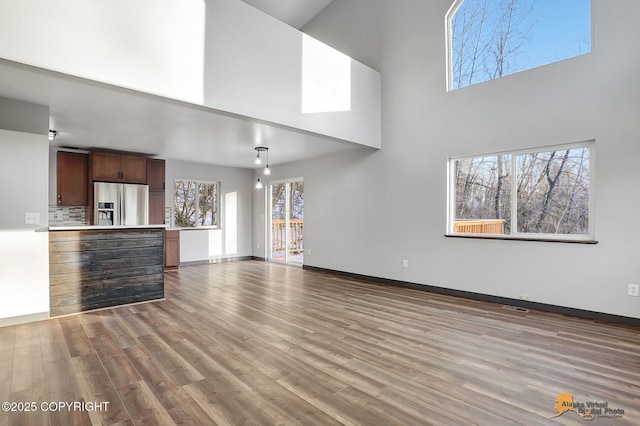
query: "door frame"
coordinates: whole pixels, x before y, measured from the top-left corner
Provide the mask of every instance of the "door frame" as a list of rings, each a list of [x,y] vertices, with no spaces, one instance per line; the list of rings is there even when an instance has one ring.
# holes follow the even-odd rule
[[[265,208],[266,212],[265,217],[265,240],[267,260],[282,263],[282,261],[273,258],[273,238],[272,225],[273,205],[272,194],[273,196],[272,186],[279,184],[286,184],[285,195],[285,239],[287,242],[285,250],[284,264],[302,265],[304,261],[302,262],[293,262],[289,260],[289,252],[288,245],[290,229],[290,211],[291,183],[298,182],[304,182],[303,177],[293,177],[295,178],[278,179],[280,180],[269,181],[266,187],[265,202]]]

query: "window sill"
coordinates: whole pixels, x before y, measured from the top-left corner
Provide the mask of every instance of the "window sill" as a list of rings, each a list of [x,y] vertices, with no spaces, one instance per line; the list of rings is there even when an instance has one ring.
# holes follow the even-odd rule
[[[560,243],[589,244],[591,245],[598,244],[598,240],[584,239],[566,239],[556,238],[522,237],[491,235],[469,234],[445,234],[444,236],[448,238],[482,239],[489,240],[500,240],[523,241],[545,242]]]

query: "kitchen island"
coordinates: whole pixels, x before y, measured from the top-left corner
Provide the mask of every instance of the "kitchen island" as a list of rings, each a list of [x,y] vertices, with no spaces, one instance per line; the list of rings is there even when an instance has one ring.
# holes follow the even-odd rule
[[[164,298],[164,224],[143,226],[93,226],[49,227],[50,299],[50,317],[103,308]]]

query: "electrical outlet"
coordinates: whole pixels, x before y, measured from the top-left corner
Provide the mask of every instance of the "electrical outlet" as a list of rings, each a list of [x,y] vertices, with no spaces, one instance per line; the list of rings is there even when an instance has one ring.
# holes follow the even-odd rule
[[[523,300],[529,300],[529,296],[525,294],[524,294],[520,296],[520,299]]]
[[[24,222],[26,224],[39,224],[40,220],[39,215],[39,213],[25,213],[25,217]]]
[[[402,264],[403,268],[407,268],[409,267],[409,263],[407,259],[403,259],[402,262]]]
[[[256,248],[260,249],[258,248],[260,248],[260,243],[256,243]]]
[[[628,284],[628,295],[631,296],[638,297],[639,295],[639,285],[637,284]]]
[[[307,255],[310,256],[311,254],[311,250],[309,247],[307,250]]]

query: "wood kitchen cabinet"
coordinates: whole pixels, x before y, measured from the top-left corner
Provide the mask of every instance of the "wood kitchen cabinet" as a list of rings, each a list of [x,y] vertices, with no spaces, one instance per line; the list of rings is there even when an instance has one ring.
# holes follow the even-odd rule
[[[150,191],[165,191],[165,160],[161,159],[148,158],[146,163],[147,173],[147,182]]]
[[[57,151],[57,200],[56,202],[58,206],[88,206],[88,172],[89,154],[61,151]]]
[[[147,183],[149,187],[149,224],[165,224],[165,160],[159,159],[148,158],[146,163],[147,173]]]
[[[165,230],[165,269],[178,269],[180,262],[180,230]]]
[[[148,217],[150,225],[159,224],[164,224],[165,222],[164,210],[165,206],[165,196],[164,191],[149,191],[149,217]]]
[[[118,182],[146,184],[147,176],[146,158],[141,156],[135,156],[104,152],[92,152],[91,158],[92,181]]]

